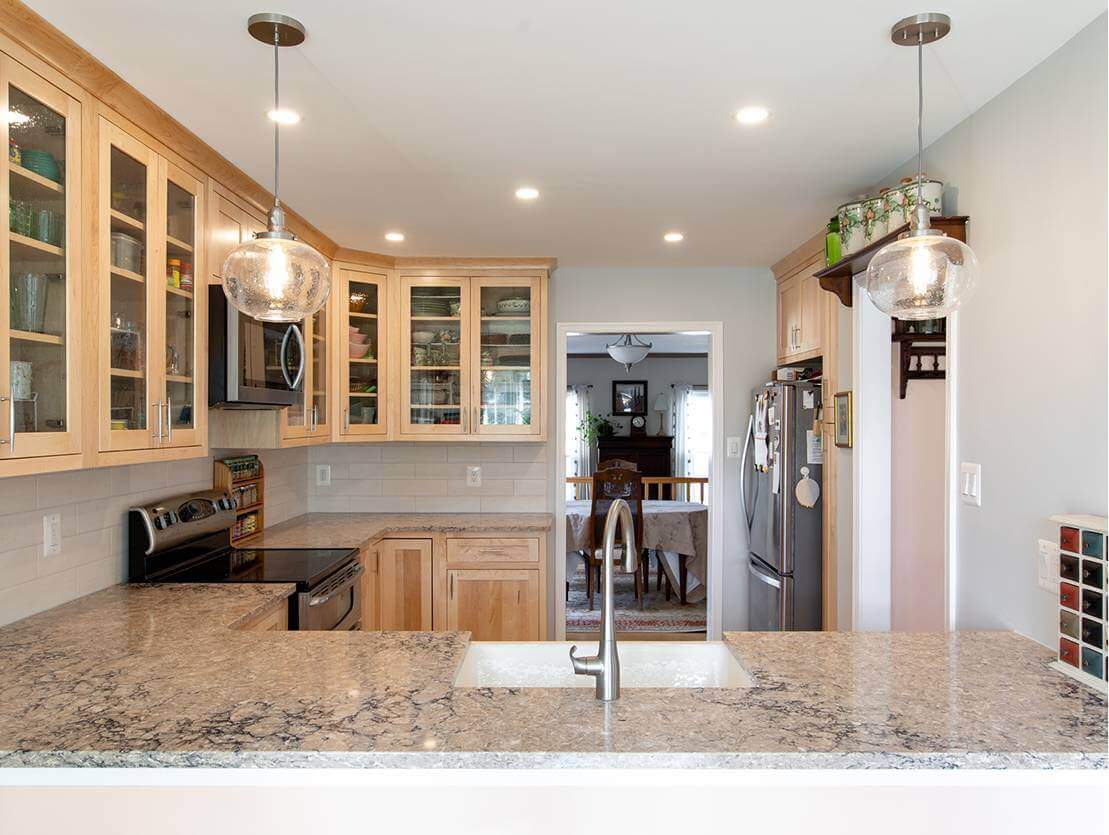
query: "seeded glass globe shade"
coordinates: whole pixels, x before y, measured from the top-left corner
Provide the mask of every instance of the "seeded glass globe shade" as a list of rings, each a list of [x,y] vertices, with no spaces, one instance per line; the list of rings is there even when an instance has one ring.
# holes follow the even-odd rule
[[[271,232],[245,242],[232,251],[224,262],[222,272],[224,290],[230,304],[245,314],[261,321],[284,322],[302,321],[317,312],[327,300],[330,288],[330,267],[325,258],[312,247],[291,237],[276,236]]]
[[[911,234],[889,244],[873,256],[866,273],[866,289],[873,303],[888,316],[903,320],[922,320],[942,318],[957,309],[973,294],[978,276],[978,262],[973,252],[966,244],[930,229],[921,230],[927,234]]]

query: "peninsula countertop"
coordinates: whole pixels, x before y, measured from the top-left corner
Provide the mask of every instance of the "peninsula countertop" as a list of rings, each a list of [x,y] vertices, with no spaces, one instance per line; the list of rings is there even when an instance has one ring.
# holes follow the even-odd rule
[[[249,544],[254,547],[280,548],[319,547],[337,548],[358,547],[388,534],[452,533],[485,531],[535,533],[549,531],[554,521],[551,513],[309,513],[291,519],[267,529]]]
[[[729,633],[725,641],[757,683],[750,689],[630,689],[613,705],[595,701],[591,689],[454,688],[452,682],[468,643],[466,632],[373,633],[261,632],[235,630],[292,591],[291,585],[118,585],[0,629],[0,766],[479,768],[558,768],[579,767],[840,768],[1106,768],[1106,698],[1047,667],[1053,654],[1031,641],[1005,631],[940,634],[835,633]]]

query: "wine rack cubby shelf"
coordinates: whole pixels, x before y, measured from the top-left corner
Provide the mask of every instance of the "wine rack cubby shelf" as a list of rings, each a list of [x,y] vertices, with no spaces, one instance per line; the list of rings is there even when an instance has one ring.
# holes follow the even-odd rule
[[[1058,660],[1051,666],[1106,693],[1109,679],[1109,630],[1107,623],[1107,578],[1108,573],[1106,533],[1109,528],[1109,518],[1083,515],[1055,515],[1050,519],[1059,525],[1059,608]]]
[[[236,546],[245,544],[262,533],[264,526],[264,466],[257,455],[248,455],[214,460],[213,483],[215,488],[227,490],[236,505],[236,519],[231,531],[231,545]]]

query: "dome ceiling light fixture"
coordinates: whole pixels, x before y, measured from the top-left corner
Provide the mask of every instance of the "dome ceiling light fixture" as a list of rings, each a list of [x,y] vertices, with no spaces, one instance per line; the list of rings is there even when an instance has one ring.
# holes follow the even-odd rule
[[[866,271],[865,286],[871,301],[886,314],[901,320],[922,320],[942,318],[958,309],[973,294],[978,274],[977,258],[969,246],[930,226],[928,207],[922,196],[923,182],[922,164],[923,148],[923,46],[943,38],[951,29],[951,19],[943,13],[924,13],[902,19],[891,28],[891,40],[898,46],[916,47],[918,62],[918,126],[917,195],[908,231],[875,254]]]
[[[268,229],[233,249],[224,261],[221,273],[225,295],[232,306],[254,319],[276,322],[297,322],[312,316],[325,304],[330,290],[330,267],[324,256],[311,246],[299,240],[285,228],[285,215],[279,199],[279,136],[281,120],[274,120],[274,203],[268,215]],[[279,102],[279,54],[281,48],[295,46],[305,41],[305,27],[298,21],[282,14],[261,13],[249,17],[247,29],[251,37],[274,48],[274,113],[282,113]]]
[[[611,358],[625,366],[626,373],[630,371],[631,367],[645,359],[654,344],[643,342],[636,334],[626,333],[614,343],[606,346],[607,351]]]

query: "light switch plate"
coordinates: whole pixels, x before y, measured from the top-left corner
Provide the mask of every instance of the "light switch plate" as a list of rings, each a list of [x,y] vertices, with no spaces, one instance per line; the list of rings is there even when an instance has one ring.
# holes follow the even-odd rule
[[[62,542],[61,519],[60,513],[51,513],[43,515],[43,557],[49,557],[59,554],[62,549]]]
[[[1057,593],[1060,565],[1059,547],[1050,540],[1039,539],[1038,543],[1037,570],[1039,587],[1050,592]]]
[[[331,468],[330,464],[316,464],[316,486],[331,486]]]
[[[981,506],[981,495],[982,491],[981,478],[981,464],[962,462],[960,468],[960,499],[962,503],[974,506]]]
[[[739,437],[727,437],[726,454],[727,458],[740,458],[742,454],[742,445],[743,439]]]
[[[466,486],[476,488],[482,486],[482,468],[479,466],[468,466],[466,469]]]

